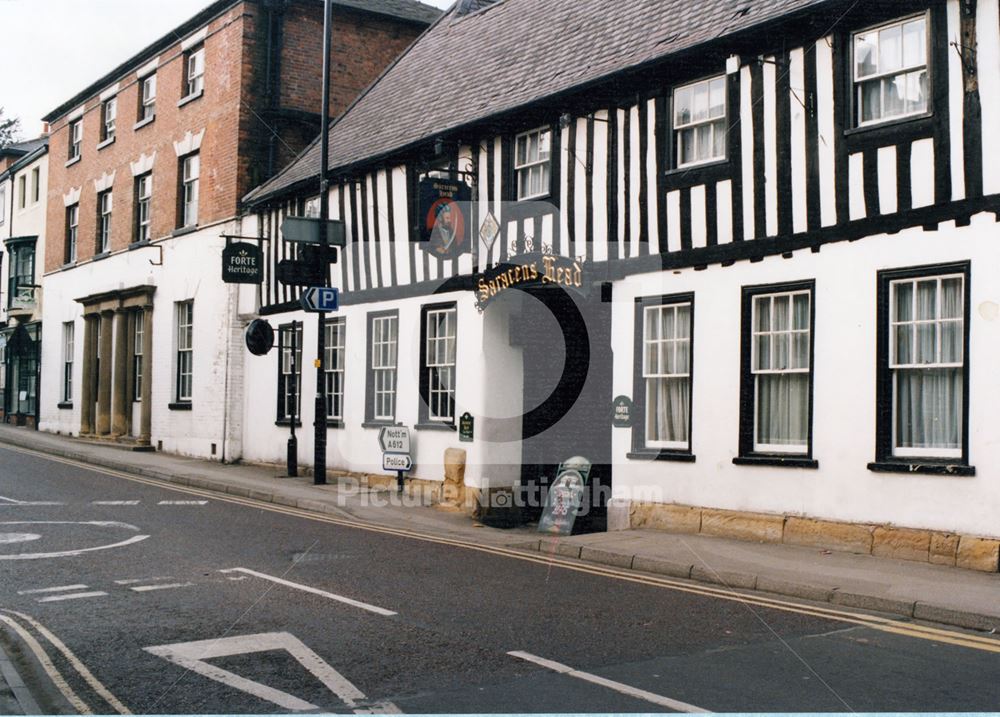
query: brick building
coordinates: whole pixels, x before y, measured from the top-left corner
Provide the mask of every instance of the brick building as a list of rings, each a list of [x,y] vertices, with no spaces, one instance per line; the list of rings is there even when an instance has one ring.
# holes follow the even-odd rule
[[[228,347],[235,342],[235,298],[219,278],[223,235],[240,235],[239,198],[298,154],[319,130],[323,5],[319,0],[218,0],[49,112],[51,173],[48,185],[47,221],[51,231],[44,258],[47,318],[53,328],[43,339],[43,376],[70,375],[78,380],[47,384],[40,398],[42,429],[107,437],[195,455],[223,457],[230,425],[228,401],[239,389],[238,371],[231,371]],[[435,9],[412,0],[337,0],[334,4],[333,96],[330,116],[336,115],[439,14]]]

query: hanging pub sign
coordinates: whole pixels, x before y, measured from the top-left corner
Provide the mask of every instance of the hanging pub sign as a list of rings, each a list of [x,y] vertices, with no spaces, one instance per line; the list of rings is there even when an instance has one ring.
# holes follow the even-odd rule
[[[438,178],[428,177],[420,181],[418,215],[420,219],[419,234],[423,249],[433,256],[445,259],[452,259],[471,251],[470,231],[471,227],[470,219],[471,193],[469,186],[464,182],[449,178]]]
[[[235,242],[226,245],[222,253],[222,279],[224,283],[236,283],[259,284],[262,280],[262,253],[259,246],[246,242]]]
[[[474,287],[477,299],[477,308],[482,312],[489,303],[509,289],[524,288],[537,286],[559,287],[572,290],[581,294],[586,294],[588,284],[584,271],[584,261],[580,259],[541,253],[530,253],[513,257],[506,262],[488,268],[478,276]]]

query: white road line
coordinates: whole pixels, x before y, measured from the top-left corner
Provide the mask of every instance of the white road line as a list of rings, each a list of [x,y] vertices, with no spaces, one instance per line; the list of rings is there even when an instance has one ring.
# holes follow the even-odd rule
[[[589,673],[576,670],[564,664],[536,656],[530,653],[519,651],[510,651],[508,655],[533,663],[559,673],[599,685],[626,695],[681,712],[690,713],[707,713],[710,711],[683,702],[643,690]]]
[[[170,580],[175,579],[171,576],[158,576],[154,577],[116,580],[113,582],[118,585],[129,585],[141,583],[147,583],[165,580]]]
[[[64,643],[45,627],[28,615],[14,611],[7,611],[29,623],[47,640],[57,649],[91,688],[114,709],[121,715],[132,715],[131,711],[106,688],[90,671],[86,666]]]
[[[26,560],[76,556],[85,553],[121,547],[140,542],[150,537],[149,535],[138,535],[120,542],[88,548],[47,553],[26,553],[6,555],[0,553],[0,560]],[[94,526],[102,528],[118,528],[138,532],[139,528],[127,523],[108,521],[2,521],[0,526],[9,525],[81,525]]]
[[[11,498],[0,496],[0,506],[8,505],[31,506],[59,506],[64,505],[64,503],[47,501],[22,501]]]
[[[138,500],[111,500],[107,501],[92,501],[92,505],[115,506],[132,506],[137,505],[141,502]]]
[[[222,573],[238,572],[250,575],[282,585],[320,596],[384,616],[393,616],[398,613],[392,611],[315,588],[286,580],[244,568],[222,569]]]
[[[38,602],[42,603],[62,601],[80,599],[84,599],[93,597],[106,596],[108,593],[101,591],[90,591],[86,592],[74,593],[59,595],[54,595],[38,599]]]
[[[195,585],[191,582],[185,582],[183,583],[178,583],[158,584],[138,586],[129,588],[131,590],[137,592],[143,592],[178,588]]]
[[[209,501],[200,500],[164,500],[158,502],[158,505],[206,505]]]
[[[18,591],[18,595],[26,595],[50,593],[61,592],[66,592],[76,590],[82,590],[87,588],[88,586],[84,584],[76,584],[74,585],[69,585],[46,588],[31,589]]]
[[[93,710],[74,692],[60,672],[56,669],[48,655],[35,638],[21,625],[6,615],[0,614],[0,621],[8,625],[18,634],[34,655],[53,683],[76,711],[80,714],[90,715],[94,714]]]

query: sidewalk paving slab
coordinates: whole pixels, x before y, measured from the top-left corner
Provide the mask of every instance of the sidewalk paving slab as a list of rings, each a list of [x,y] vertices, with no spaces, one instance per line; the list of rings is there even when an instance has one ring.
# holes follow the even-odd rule
[[[690,579],[727,588],[757,591],[985,631],[1000,631],[1000,575],[937,565],[773,543],[755,543],[702,535],[684,535],[651,530],[633,530],[562,537],[540,536],[532,525],[505,530],[484,527],[460,512],[437,510],[413,496],[404,503],[389,500],[390,493],[334,479],[319,487],[309,477],[287,478],[280,467],[222,463],[167,454],[134,452],[59,435],[0,425],[0,446],[8,444],[101,467],[199,489],[263,501],[330,516],[439,537],[553,555],[611,567],[679,579]]]

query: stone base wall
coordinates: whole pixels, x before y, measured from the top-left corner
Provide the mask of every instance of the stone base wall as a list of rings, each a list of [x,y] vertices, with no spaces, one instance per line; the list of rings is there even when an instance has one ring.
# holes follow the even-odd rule
[[[725,510],[673,504],[649,503],[633,503],[629,510],[629,526],[679,533],[699,534],[758,542],[780,543],[953,566],[986,572],[997,572],[1000,561],[1000,539],[883,525],[846,523],[793,516]]]

